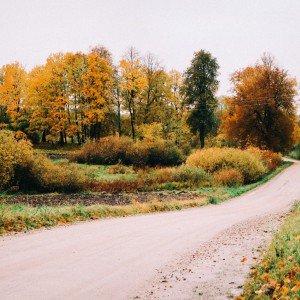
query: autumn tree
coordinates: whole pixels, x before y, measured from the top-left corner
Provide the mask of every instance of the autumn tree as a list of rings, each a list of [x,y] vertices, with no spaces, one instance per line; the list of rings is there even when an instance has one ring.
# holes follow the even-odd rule
[[[184,88],[186,103],[190,110],[189,116],[187,121],[193,132],[198,133],[200,141],[200,147],[203,148],[205,143],[205,137],[215,129],[216,123],[216,117],[215,112],[217,108],[217,99],[215,95],[218,87],[217,75],[219,66],[215,58],[208,52],[202,50],[195,53],[190,66],[185,73]]]
[[[164,118],[163,111],[168,99],[167,99],[170,95],[170,88],[171,88],[168,84],[168,75],[158,61],[156,57],[152,54],[147,54],[145,58],[144,57],[143,67],[145,82],[144,90],[143,90],[141,99],[142,99],[140,114],[141,122],[148,124],[154,122],[161,122]]]
[[[92,49],[89,53],[85,54],[80,52],[76,53],[56,54],[49,57],[45,65],[34,68],[29,75],[27,93],[28,97],[26,102],[30,115],[30,130],[42,133],[42,141],[45,142],[47,137],[54,142],[58,140],[61,143],[66,143],[68,138],[73,142],[76,140],[80,143],[84,142],[87,137],[94,138],[107,134],[112,122],[114,112],[113,101],[113,68],[109,52],[102,47],[97,47]]]
[[[46,143],[47,135],[54,143],[58,138],[61,144],[66,142],[66,131],[68,124],[68,116],[66,108],[68,101],[66,90],[67,88],[67,79],[65,75],[64,60],[63,54],[59,53],[49,57],[45,65],[33,69],[29,76],[26,106],[31,113],[30,118],[30,127],[31,131],[41,132],[42,136],[42,141]]]
[[[142,62],[140,57],[138,53],[134,48],[130,48],[126,55],[120,62],[120,75],[121,77],[120,82],[120,86],[122,95],[124,102],[124,107],[129,113],[130,119],[131,135],[134,140],[136,137],[137,108],[138,104],[141,100],[141,96],[146,84],[146,80],[144,75]]]
[[[222,118],[222,128],[228,139],[236,142],[244,147],[250,145],[266,148],[275,151],[280,151],[284,152],[291,148],[293,144],[293,135],[295,123],[295,109],[294,98],[297,92],[296,87],[296,80],[288,75],[287,71],[280,68],[275,64],[274,59],[269,56],[264,55],[261,60],[256,65],[247,67],[234,73],[231,79],[233,86],[233,96],[226,99],[226,110]]]
[[[14,130],[26,130],[28,125],[28,119],[25,111],[24,110],[25,88],[26,84],[26,72],[20,64],[16,62],[11,64],[4,65],[0,70],[0,122],[2,125]]]
[[[97,138],[101,135],[101,131],[103,131],[108,124],[113,125],[112,121],[114,112],[113,107],[114,68],[113,68],[109,53],[102,47],[93,49],[87,56],[87,67],[86,71],[83,75],[83,92],[85,109],[84,110],[85,121],[90,129],[89,136],[93,138]]]

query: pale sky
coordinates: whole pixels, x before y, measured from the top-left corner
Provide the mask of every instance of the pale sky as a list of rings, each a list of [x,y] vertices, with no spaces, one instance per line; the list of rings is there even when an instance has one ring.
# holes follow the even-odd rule
[[[134,46],[143,54],[150,52],[156,55],[167,69],[177,69],[182,72],[188,66],[194,51],[202,49],[208,50],[217,58],[220,65],[220,84],[219,95],[226,94],[229,89],[229,75],[237,69],[256,62],[265,51],[275,56],[279,65],[289,70],[290,74],[300,80],[300,0],[172,0],[57,0],[0,0],[0,65],[18,60],[28,69],[38,64],[42,64],[50,53],[62,51],[87,51],[90,47],[98,44],[106,46],[110,50],[116,62],[130,46]]]

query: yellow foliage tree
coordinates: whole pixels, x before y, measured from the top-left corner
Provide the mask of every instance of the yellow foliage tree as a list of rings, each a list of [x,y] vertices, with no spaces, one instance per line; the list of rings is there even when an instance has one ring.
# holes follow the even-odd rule
[[[4,65],[0,70],[0,123],[1,127],[7,126],[12,129],[17,130],[21,129],[25,129],[24,126],[26,127],[26,118],[24,110],[25,89],[26,81],[26,72],[20,64],[16,62],[11,64]]]

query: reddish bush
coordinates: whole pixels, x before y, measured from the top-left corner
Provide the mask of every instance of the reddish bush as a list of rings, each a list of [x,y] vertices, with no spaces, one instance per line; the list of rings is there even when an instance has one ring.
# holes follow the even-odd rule
[[[239,186],[243,184],[244,180],[242,173],[238,170],[233,168],[229,169],[222,169],[214,173],[214,179],[218,184],[228,186]]]
[[[273,152],[269,150],[265,150],[253,147],[251,147],[246,150],[253,154],[258,156],[263,162],[269,171],[271,171],[277,168],[282,162],[282,158],[281,154]]]

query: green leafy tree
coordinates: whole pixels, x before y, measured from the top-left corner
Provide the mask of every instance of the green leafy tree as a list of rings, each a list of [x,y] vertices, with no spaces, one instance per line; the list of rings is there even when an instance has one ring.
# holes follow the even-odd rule
[[[215,94],[218,87],[218,82],[217,78],[219,66],[216,59],[208,52],[201,50],[195,53],[190,66],[185,73],[184,85],[185,101],[190,111],[189,112],[188,123],[192,131],[199,134],[200,144],[201,148],[203,148],[205,143],[205,137],[209,134],[213,132],[216,127],[217,122],[216,115],[216,111],[218,104]]]

